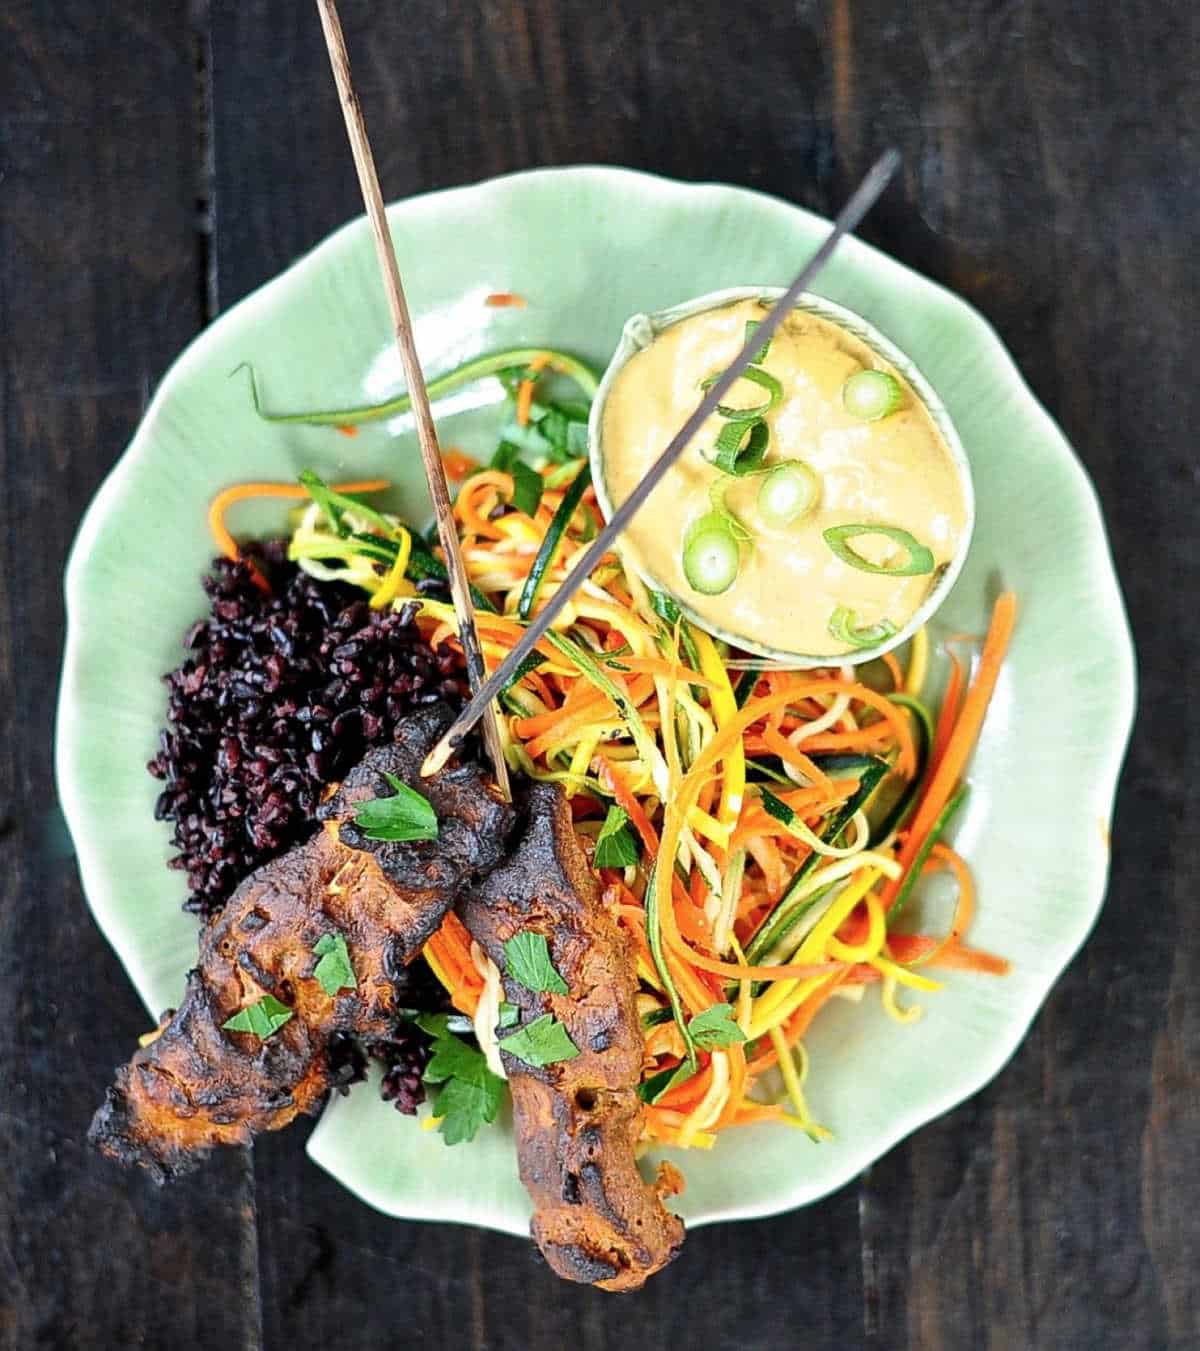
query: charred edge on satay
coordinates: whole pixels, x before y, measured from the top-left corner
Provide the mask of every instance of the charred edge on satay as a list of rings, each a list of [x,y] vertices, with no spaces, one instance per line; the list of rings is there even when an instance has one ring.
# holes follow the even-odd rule
[[[663,1205],[662,1194],[678,1190],[678,1174],[667,1168],[653,1185],[644,1182],[634,1158],[642,1124],[642,1105],[635,1091],[642,1071],[643,1041],[637,1016],[635,959],[627,939],[604,907],[572,827],[569,807],[560,791],[547,785],[533,785],[527,797],[527,821],[514,851],[459,906],[470,933],[503,972],[506,941],[522,930],[545,936],[555,968],[569,986],[568,994],[534,993],[505,975],[506,999],[520,1008],[521,1026],[549,1011],[564,1025],[580,1055],[536,1069],[500,1049],[512,1093],[520,1175],[535,1205],[531,1233],[548,1263],[561,1277],[614,1290],[633,1290],[676,1256],[684,1237],[683,1223]]]
[[[439,706],[416,713],[397,729],[397,742],[369,754],[320,812],[326,824],[310,840],[246,878],[202,936],[200,956],[178,1010],[164,1020],[158,1036],[121,1069],[93,1121],[88,1138],[104,1152],[127,1163],[139,1163],[161,1182],[188,1170],[215,1144],[245,1144],[258,1132],[281,1128],[299,1114],[316,1112],[338,1074],[335,1039],[341,1034],[385,1037],[396,1015],[396,980],[437,927],[463,888],[503,857],[514,814],[475,763],[456,763],[429,780],[420,779],[420,764],[452,718]],[[384,770],[428,796],[440,823],[437,841],[380,844],[365,840],[350,819],[359,800],[393,794]],[[357,986],[329,996],[315,977],[315,946],[324,934],[344,934]],[[288,1007],[294,1016],[269,1038],[223,1030],[224,1022],[268,993]]]

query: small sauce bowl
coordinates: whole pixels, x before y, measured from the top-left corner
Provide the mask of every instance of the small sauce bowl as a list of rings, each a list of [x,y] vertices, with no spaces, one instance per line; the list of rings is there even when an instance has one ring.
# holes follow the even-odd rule
[[[632,558],[628,559],[649,587],[670,595],[690,622],[737,648],[799,669],[871,662],[909,640],[933,615],[950,592],[967,556],[975,517],[974,491],[968,459],[945,407],[912,361],[867,321],[846,308],[806,292],[795,307],[798,312],[811,314],[843,331],[896,371],[927,413],[948,456],[961,496],[963,519],[953,556],[942,564],[940,574],[918,607],[896,632],[872,646],[834,654],[799,651],[783,642],[770,644],[723,628],[704,615],[693,596],[679,594],[678,587],[666,586]],[[607,519],[615,508],[607,479],[603,431],[606,404],[617,379],[633,356],[649,347],[663,331],[696,315],[752,299],[771,303],[784,293],[779,287],[740,287],[710,293],[655,313],[633,315],[624,325],[622,338],[604,373],[591,410],[589,425],[589,457],[598,503]]]

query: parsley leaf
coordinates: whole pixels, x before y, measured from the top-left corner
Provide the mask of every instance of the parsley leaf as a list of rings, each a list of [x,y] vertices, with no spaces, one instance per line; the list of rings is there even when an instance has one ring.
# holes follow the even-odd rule
[[[689,1023],[689,1029],[697,1045],[704,1050],[745,1041],[745,1035],[734,1020],[732,1006],[726,1002],[712,1006],[693,1017]]]
[[[293,1011],[270,994],[266,994],[258,1001],[242,1009],[222,1024],[223,1030],[237,1031],[253,1034],[264,1042],[294,1017]]]
[[[614,805],[609,808],[606,819],[597,838],[593,862],[595,867],[623,868],[637,862],[637,847],[631,834],[627,828],[628,816],[621,807]]]
[[[369,840],[402,842],[432,840],[438,838],[438,821],[431,805],[423,795],[409,787],[392,774],[383,770],[383,775],[395,791],[393,796],[376,798],[359,804],[353,819]]]
[[[688,1030],[698,1048],[708,1050],[746,1040],[743,1032],[733,1020],[733,1008],[729,1003],[724,1003],[713,1006],[694,1016],[688,1023]],[[695,1071],[686,1059],[677,1065],[669,1067],[653,1075],[638,1085],[637,1092],[642,1101],[653,1105],[674,1087],[692,1077]],[[670,1016],[669,1009],[657,1012]],[[643,1019],[644,1025],[649,1025],[649,1020]]]
[[[473,1141],[481,1125],[494,1120],[503,1097],[504,1081],[485,1068],[486,1081],[478,1083],[456,1078],[447,1081],[438,1089],[432,1110],[440,1120],[438,1128],[447,1146]]]
[[[541,500],[544,484],[542,476],[523,461],[514,458],[510,468],[514,483],[511,505],[519,511],[531,517],[535,515]]]
[[[504,472],[509,472],[520,453],[520,447],[501,439],[492,457],[489,467]]]
[[[353,990],[358,985],[344,935],[340,933],[327,933],[320,938],[311,951],[320,958],[315,967],[313,974],[327,995],[334,996],[343,989]]]
[[[432,1105],[434,1116],[441,1118],[439,1130],[448,1146],[473,1140],[481,1125],[494,1121],[504,1096],[505,1081],[490,1071],[482,1052],[451,1034],[449,1030],[450,1014],[420,1015],[416,1020],[417,1024],[434,1038],[433,1053],[422,1077],[427,1084],[438,1086]]]
[[[544,1014],[498,1042],[500,1049],[528,1065],[538,1067],[575,1058],[581,1053],[571,1039],[565,1027],[550,1014]]]
[[[533,992],[552,992],[562,994],[568,993],[568,985],[554,967],[550,955],[546,938],[538,933],[522,930],[504,943],[506,974],[516,982]]]

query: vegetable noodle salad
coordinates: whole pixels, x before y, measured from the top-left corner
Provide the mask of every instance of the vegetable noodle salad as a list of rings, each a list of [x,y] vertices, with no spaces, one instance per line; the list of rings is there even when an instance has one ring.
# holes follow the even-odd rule
[[[501,696],[506,756],[513,769],[562,786],[607,903],[636,952],[644,1046],[644,1137],[676,1146],[710,1148],[723,1128],[756,1121],[789,1122],[817,1141],[830,1135],[807,1107],[805,1033],[833,998],[861,1000],[871,987],[892,1019],[911,1023],[948,968],[1003,975],[1008,963],[965,944],[975,902],[969,869],[943,836],[968,792],[963,779],[1016,618],[1014,596],[1000,596],[972,672],[948,643],[949,679],[939,712],[924,703],[930,643],[924,630],[911,642],[905,667],[890,655],[868,667],[799,671],[744,657],[686,621],[670,597],[649,591],[614,553],[581,583],[553,628]],[[564,373],[590,398],[596,382],[576,360],[551,350],[523,349],[478,360],[429,386],[434,396],[470,379],[496,375],[508,392],[508,422],[491,466],[480,468],[455,451],[446,455],[451,477],[462,477],[455,510],[485,661],[494,670],[603,525],[585,457],[587,404],[552,399],[543,389],[546,375]],[[290,555],[315,576],[358,584],[376,607],[415,605],[421,633],[434,646],[459,644],[455,611],[418,584],[446,576],[436,550],[406,524],[360,500],[383,483],[371,480],[334,489],[306,472],[300,486],[252,484],[229,490],[214,503],[210,518],[222,549],[237,553],[223,514],[238,497],[267,494],[308,498],[294,519]],[[494,1069],[499,975],[452,912],[423,953],[459,1011],[470,1016]],[[896,929],[921,876],[947,872],[958,891],[950,927],[938,934]],[[404,398],[376,407],[264,418],[348,426],[405,411]]]

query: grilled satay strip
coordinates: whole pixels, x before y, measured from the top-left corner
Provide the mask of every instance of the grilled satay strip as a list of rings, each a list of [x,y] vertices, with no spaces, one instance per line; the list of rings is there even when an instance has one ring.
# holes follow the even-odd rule
[[[678,1173],[666,1168],[655,1185],[643,1181],[634,1157],[641,1129],[642,1107],[636,1091],[643,1063],[643,1042],[637,1015],[635,958],[625,936],[605,909],[573,829],[567,801],[555,787],[538,784],[529,791],[526,825],[512,854],[471,891],[459,907],[467,929],[504,973],[506,941],[524,930],[546,937],[554,966],[568,986],[568,994],[534,993],[505,974],[506,999],[520,1008],[522,1026],[549,1011],[564,1025],[580,1055],[536,1069],[504,1051],[504,1032],[498,1044],[512,1094],[520,1176],[533,1201],[532,1236],[551,1267],[563,1278],[617,1291],[635,1289],[676,1256],[684,1236],[683,1223],[663,1206],[663,1193],[678,1190]]]
[[[451,721],[445,709],[430,709],[413,716],[399,731],[396,744],[371,752],[319,813],[326,823],[311,840],[252,873],[202,935],[200,956],[178,1010],[165,1017],[158,1036],[120,1069],[92,1123],[88,1138],[103,1151],[127,1163],[142,1164],[161,1182],[188,1170],[215,1144],[247,1144],[256,1133],[282,1128],[301,1113],[316,1113],[335,1077],[329,1051],[336,1035],[384,1036],[395,1018],[397,982],[464,887],[502,857],[514,815],[476,764],[456,763],[428,781],[418,775],[422,759]],[[438,840],[418,843],[368,842],[349,818],[359,800],[392,795],[384,770],[428,796],[440,822]],[[317,941],[334,932],[345,936],[356,986],[330,996],[315,977]],[[251,1033],[224,1030],[223,1023],[268,993],[290,1008],[293,1017],[265,1041]]]

